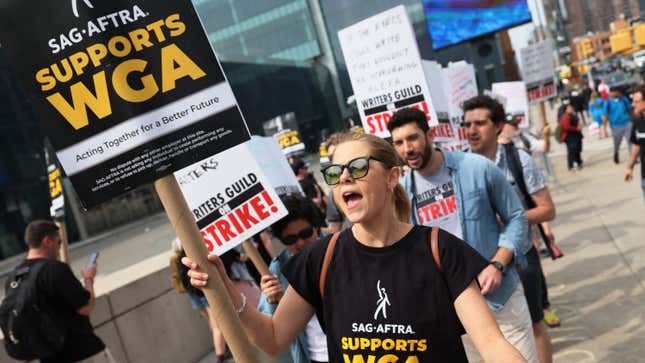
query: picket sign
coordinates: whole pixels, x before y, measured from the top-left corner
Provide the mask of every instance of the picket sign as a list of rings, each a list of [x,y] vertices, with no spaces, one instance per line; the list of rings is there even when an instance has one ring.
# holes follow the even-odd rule
[[[176,172],[175,175],[179,182],[181,190],[196,221],[209,253],[221,255],[269,227],[288,213],[275,190],[256,161],[248,146],[248,142],[236,146],[226,151],[198,162]],[[280,154],[278,158],[285,159],[284,155]]]
[[[60,248],[60,260],[68,265],[70,261],[69,256],[69,245],[65,222],[64,203],[65,205],[61,176],[61,171],[55,163],[50,163],[47,168],[50,194],[51,199],[50,214],[59,229],[59,234],[61,239]],[[46,149],[45,151],[46,159],[50,159]]]
[[[395,7],[363,20],[339,31],[338,36],[355,96],[359,113],[366,133],[385,138],[390,136],[387,125],[392,115],[399,109],[408,107],[419,109],[425,113],[430,127],[438,125],[437,116],[425,77],[415,34],[403,4]]]
[[[153,181],[169,219],[189,257],[199,265],[198,270],[209,273],[209,282],[203,290],[236,361],[243,363],[258,363],[258,358],[244,331],[233,303],[215,267],[207,261],[207,251],[193,215],[179,188],[173,172],[247,141],[250,135],[231,88],[215,55],[193,4],[188,0],[73,1],[69,7],[50,1],[18,1],[0,2],[0,43],[9,61],[10,71],[20,82],[36,114],[42,132],[47,135],[66,174],[85,208],[102,203]]]
[[[451,122],[449,102],[447,95],[449,93],[445,84],[443,70],[440,64],[434,61],[422,60],[422,65],[428,86],[437,115],[437,125],[433,126],[435,134],[434,141],[442,143],[447,142],[451,142],[455,140],[455,134]]]
[[[474,67],[464,61],[451,63],[443,69],[439,63],[432,61],[422,60],[424,71],[438,117],[438,125],[434,126],[435,134],[435,142],[439,143],[444,150],[462,150],[468,146],[465,130],[461,126],[463,115],[461,104],[466,100],[478,95],[478,91]]]
[[[529,104],[528,102],[525,83],[521,81],[515,81],[513,82],[500,82],[492,84],[492,92],[500,95],[506,98],[506,103],[504,106],[506,114],[510,114],[520,118],[519,128],[529,128]]]
[[[522,66],[522,70],[523,80],[526,85],[528,103],[539,103],[557,96],[557,92],[555,80],[555,71],[553,61],[553,41],[548,38],[538,43],[530,45],[520,50],[520,58]]]

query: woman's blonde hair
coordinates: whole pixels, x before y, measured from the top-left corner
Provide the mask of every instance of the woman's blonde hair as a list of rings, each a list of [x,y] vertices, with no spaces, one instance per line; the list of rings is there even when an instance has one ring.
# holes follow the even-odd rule
[[[370,149],[370,156],[381,161],[387,170],[395,167],[399,167],[399,160],[396,152],[390,143],[380,138],[369,134],[346,133],[339,135],[338,145],[345,143],[345,142],[358,141],[366,143]],[[399,221],[407,223],[410,221],[411,211],[411,206],[406,192],[401,184],[398,182],[393,192],[393,196],[396,216]]]

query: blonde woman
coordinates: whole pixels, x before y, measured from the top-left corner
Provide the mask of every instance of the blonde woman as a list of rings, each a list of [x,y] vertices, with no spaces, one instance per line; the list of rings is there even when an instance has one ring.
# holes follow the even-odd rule
[[[332,163],[322,171],[326,183],[332,187],[336,203],[353,224],[351,228],[312,243],[291,259],[282,270],[290,283],[273,316],[268,317],[249,306],[244,306],[244,298],[227,278],[221,260],[211,257],[226,285],[246,331],[253,343],[269,354],[275,354],[285,349],[311,318],[313,314],[317,315],[326,332],[330,362],[357,361],[444,362],[467,362],[461,337],[465,329],[486,362],[525,362],[520,353],[504,339],[477,285],[476,277],[488,264],[480,255],[458,238],[444,231],[408,224],[410,205],[402,186],[398,183],[400,172],[395,151],[386,141],[370,135],[348,134],[343,136],[334,153]],[[185,257],[184,263],[191,267],[191,284],[204,287],[209,276],[194,270],[196,266]]]

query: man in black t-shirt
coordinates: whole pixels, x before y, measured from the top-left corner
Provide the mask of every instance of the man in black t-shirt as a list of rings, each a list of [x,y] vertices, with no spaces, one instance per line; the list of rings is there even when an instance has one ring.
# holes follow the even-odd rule
[[[640,156],[641,164],[641,186],[645,195],[645,163],[642,163],[645,159],[645,86],[638,86],[632,95],[632,105],[636,117],[633,123],[631,132],[630,141],[632,144],[631,155],[627,170],[624,177],[625,181],[630,181],[632,178],[632,171],[638,157]]]
[[[52,315],[66,332],[66,339],[62,350],[55,355],[41,360],[42,363],[93,362],[114,362],[109,352],[102,341],[94,333],[90,323],[89,316],[93,309],[95,300],[93,283],[96,272],[96,265],[86,269],[81,269],[81,275],[84,281],[84,288],[80,283],[67,264],[57,261],[60,246],[61,238],[58,228],[52,221],[38,220],[29,224],[25,231],[25,241],[29,249],[26,260],[21,263],[17,268],[34,265],[38,263],[45,263],[37,278],[37,283],[39,304],[48,308]]]

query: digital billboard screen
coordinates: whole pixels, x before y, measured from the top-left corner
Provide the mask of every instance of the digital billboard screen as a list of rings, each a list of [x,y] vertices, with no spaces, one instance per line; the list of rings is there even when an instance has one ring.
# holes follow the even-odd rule
[[[531,14],[526,0],[423,0],[425,14],[434,49],[438,49],[452,45],[480,36],[531,21]]]

